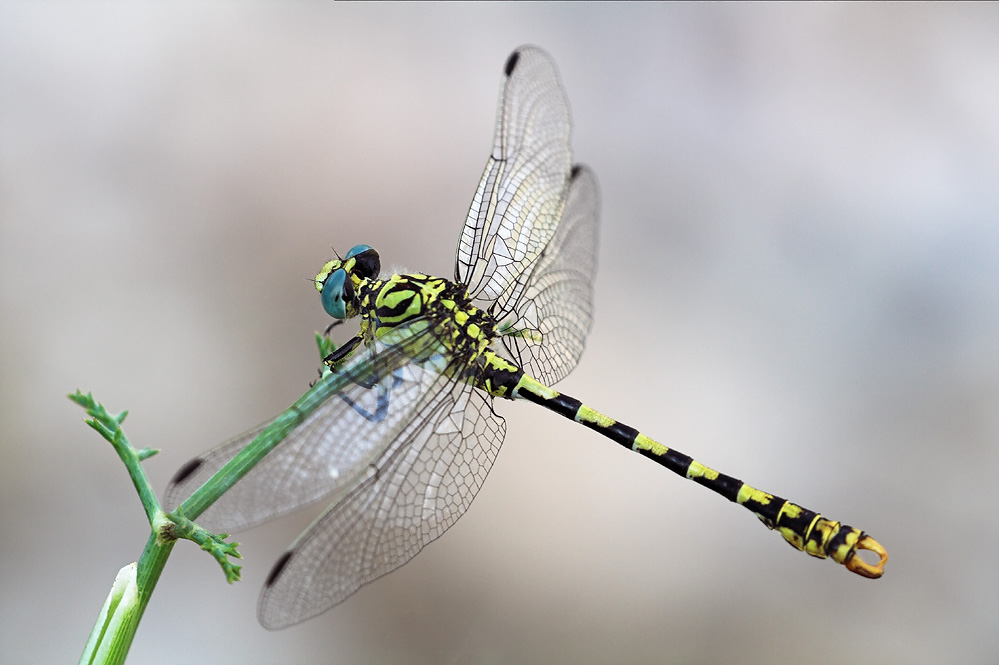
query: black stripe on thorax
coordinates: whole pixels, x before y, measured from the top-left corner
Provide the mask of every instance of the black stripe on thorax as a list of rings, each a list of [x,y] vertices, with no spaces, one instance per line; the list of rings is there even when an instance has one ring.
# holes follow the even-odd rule
[[[375,310],[376,317],[380,319],[395,319],[406,313],[412,305],[413,301],[419,296],[419,290],[410,284],[391,284],[378,293],[376,299],[376,303],[383,300],[389,294],[398,292],[407,293],[408,291],[408,296],[401,299],[392,307],[380,303]]]

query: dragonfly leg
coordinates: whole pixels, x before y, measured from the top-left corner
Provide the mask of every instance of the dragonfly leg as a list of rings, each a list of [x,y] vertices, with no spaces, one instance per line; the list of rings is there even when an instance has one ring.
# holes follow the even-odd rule
[[[370,422],[377,423],[384,421],[387,416],[390,403],[390,393],[401,386],[403,382],[402,369],[392,372],[391,384],[387,386],[383,383],[379,384],[375,408],[372,412],[345,394],[341,394],[340,398],[354,409],[354,411]]]
[[[345,358],[355,349],[362,340],[360,336],[355,336],[324,358],[324,363],[331,367]],[[330,332],[328,327],[326,333]],[[335,322],[331,327],[339,322]]]

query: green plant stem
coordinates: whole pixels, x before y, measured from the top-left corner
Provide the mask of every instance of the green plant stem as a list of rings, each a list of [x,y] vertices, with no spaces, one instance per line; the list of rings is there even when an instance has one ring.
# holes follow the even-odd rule
[[[138,562],[138,577],[140,620],[173,548],[177,541],[173,539],[162,539],[155,530],[150,536]]]
[[[128,472],[151,526],[151,533],[137,565],[134,582],[129,593],[122,593],[122,571],[113,586],[81,658],[81,665],[121,665],[126,657],[138,625],[173,548],[179,538],[190,539],[212,554],[222,567],[230,583],[239,580],[239,567],[229,562],[228,557],[240,558],[235,543],[225,543],[226,535],[212,534],[191,521],[199,516],[250,470],[314,410],[349,381],[348,377],[333,374],[325,367],[319,381],[240,452],[171,513],[164,512],[141,463],[159,451],[149,449],[135,450],[120,427],[128,411],[113,416],[89,394],[75,393],[68,397],[84,408],[91,417],[86,423],[112,444]],[[317,334],[316,339],[321,357],[326,357],[337,348],[331,340]]]
[[[195,520],[248,472],[316,408],[332,394],[340,390],[344,382],[337,376],[329,375],[317,383],[289,408],[280,415],[239,453],[208,480],[177,508],[175,512],[189,519]]]

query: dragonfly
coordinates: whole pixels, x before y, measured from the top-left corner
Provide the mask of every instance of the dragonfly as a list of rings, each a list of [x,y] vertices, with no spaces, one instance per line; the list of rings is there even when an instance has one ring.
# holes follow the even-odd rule
[[[336,324],[357,317],[359,332],[325,357],[321,379],[296,404],[275,419],[280,441],[198,519],[202,527],[235,532],[324,500],[329,505],[274,564],[259,598],[258,618],[267,629],[283,628],[317,615],[344,601],[361,587],[406,563],[465,513],[492,466],[505,435],[505,420],[493,410],[495,398],[526,400],[572,420],[746,508],[798,550],[845,565],[851,571],[867,578],[881,577],[888,552],[870,535],[714,470],[551,387],[577,366],[593,319],[593,282],[596,264],[599,198],[595,176],[589,168],[571,163],[569,104],[551,57],[540,48],[525,46],[513,51],[504,65],[493,147],[459,236],[453,280],[422,274],[382,274],[378,251],[362,244],[325,264],[314,279],[323,307]],[[267,422],[192,460],[178,471],[167,490],[167,505],[175,505],[228,463],[266,429]],[[857,553],[871,550],[880,560],[870,564]]]

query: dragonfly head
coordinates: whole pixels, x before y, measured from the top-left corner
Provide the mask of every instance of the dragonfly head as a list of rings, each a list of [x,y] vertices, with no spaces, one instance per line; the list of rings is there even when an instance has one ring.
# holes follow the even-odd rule
[[[336,259],[326,263],[316,276],[315,281],[316,288],[321,294],[321,301],[326,312],[335,319],[346,319],[358,315],[358,306],[356,287],[364,280],[376,278],[380,270],[380,259],[378,253],[368,245],[357,245],[350,250],[343,259]]]

